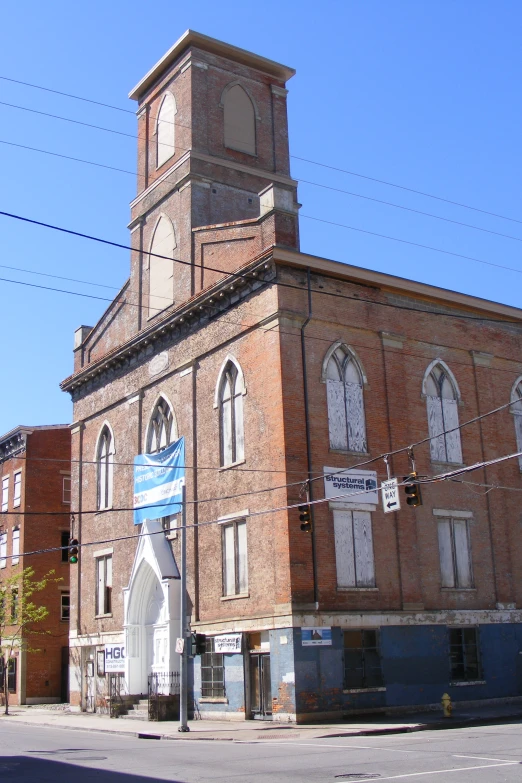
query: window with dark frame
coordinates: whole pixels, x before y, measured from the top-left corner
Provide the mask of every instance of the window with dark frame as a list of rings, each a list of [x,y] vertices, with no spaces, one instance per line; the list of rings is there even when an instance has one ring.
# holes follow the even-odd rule
[[[69,591],[64,591],[61,593],[60,608],[60,620],[69,622],[70,618],[70,595]]]
[[[112,610],[112,556],[111,554],[96,558],[96,616],[111,614]]]
[[[69,553],[68,549],[70,538],[70,531],[61,531],[61,562],[67,563],[69,559]]]
[[[449,628],[450,676],[451,682],[467,682],[481,680],[482,676],[479,649],[479,638],[478,629],[474,627],[468,628]]]
[[[222,552],[223,596],[243,595],[248,592],[247,543],[247,528],[245,519],[231,521],[222,525]]]
[[[17,669],[17,658],[9,658],[7,669],[8,685],[8,689],[10,693],[16,693]],[[0,691],[3,691],[4,687],[5,669],[5,663],[3,657],[0,657]]]
[[[13,588],[11,591],[11,596],[10,619],[13,624],[17,622],[19,606],[19,595],[18,588]]]
[[[204,698],[225,698],[225,689],[224,668],[223,655],[214,652],[214,640],[211,636],[206,638],[206,651],[201,657],[201,696]]]
[[[378,630],[349,630],[344,632],[344,689],[361,689],[379,687],[384,685],[382,670]]]

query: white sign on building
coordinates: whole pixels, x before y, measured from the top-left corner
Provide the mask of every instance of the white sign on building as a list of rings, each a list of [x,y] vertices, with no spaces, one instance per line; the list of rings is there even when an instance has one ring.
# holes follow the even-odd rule
[[[324,474],[325,496],[326,499],[378,505],[377,472],[352,469],[354,470],[329,467],[323,467]]]
[[[105,644],[105,673],[121,673],[125,672],[125,646],[122,644]]]
[[[242,648],[241,641],[241,633],[236,633],[232,634],[228,634],[216,636],[214,638],[214,652],[223,654],[240,653]]]

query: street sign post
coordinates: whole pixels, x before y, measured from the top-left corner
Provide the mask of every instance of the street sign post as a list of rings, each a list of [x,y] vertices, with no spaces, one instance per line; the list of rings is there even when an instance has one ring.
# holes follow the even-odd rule
[[[381,482],[382,502],[384,513],[391,513],[400,510],[400,501],[397,477]]]

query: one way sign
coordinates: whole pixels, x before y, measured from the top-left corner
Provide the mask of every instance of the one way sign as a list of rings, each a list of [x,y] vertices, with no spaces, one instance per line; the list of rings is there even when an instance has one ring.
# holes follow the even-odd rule
[[[393,478],[381,483],[382,501],[384,513],[391,513],[400,510],[400,501],[397,478]]]

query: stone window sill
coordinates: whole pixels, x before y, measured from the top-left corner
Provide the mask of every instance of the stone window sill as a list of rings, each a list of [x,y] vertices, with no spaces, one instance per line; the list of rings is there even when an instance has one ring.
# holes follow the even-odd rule
[[[371,456],[369,452],[361,452],[341,449],[337,449],[329,448],[329,453],[341,454],[349,456],[365,457],[369,457]],[[351,468],[346,468],[347,471]],[[343,469],[338,469],[341,470]]]
[[[441,587],[441,592],[450,593],[466,592],[470,593],[477,592],[477,588],[471,587],[472,588],[448,587]]]
[[[202,697],[197,700],[201,704],[228,704],[229,702],[227,698],[223,697]]]
[[[382,692],[386,692],[386,686],[379,686],[377,687],[359,688],[343,689],[343,694],[371,693]]]
[[[338,586],[337,589],[338,592],[378,592],[380,588],[374,587],[360,587],[354,586],[346,587]]]
[[[440,468],[457,468],[466,467],[465,463],[446,462],[434,461],[432,459],[431,463],[433,467],[434,466]]]
[[[222,596],[220,600],[223,601],[228,601],[238,599],[242,599],[249,598],[249,593],[244,593],[246,594],[237,594],[226,596]]]
[[[110,618],[113,616],[112,613],[109,613],[105,614],[101,614],[95,615],[95,619],[101,619]]]
[[[237,461],[235,462],[225,466],[223,466],[219,468],[219,472],[222,472],[238,466],[244,464],[246,461],[246,459],[241,459],[243,460]]]
[[[101,515],[112,510],[112,505],[108,507],[103,509],[99,509],[95,512],[95,516]]]
[[[457,687],[476,686],[480,686],[488,684],[483,680],[476,680],[472,681],[453,681],[448,684],[452,687]]]

